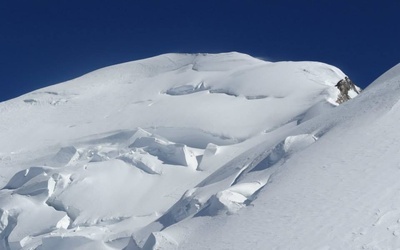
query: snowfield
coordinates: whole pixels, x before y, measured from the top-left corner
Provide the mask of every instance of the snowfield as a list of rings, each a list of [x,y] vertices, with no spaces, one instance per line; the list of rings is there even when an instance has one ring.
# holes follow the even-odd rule
[[[346,76],[341,70],[333,66],[317,62],[266,62],[241,53],[217,54],[168,54],[100,69],[76,79],[41,89],[0,104],[0,249],[48,250],[59,249],[358,249],[400,249],[400,130],[400,63],[378,79],[359,95],[353,89],[349,94],[353,99],[339,105],[336,101],[340,93],[335,85]]]

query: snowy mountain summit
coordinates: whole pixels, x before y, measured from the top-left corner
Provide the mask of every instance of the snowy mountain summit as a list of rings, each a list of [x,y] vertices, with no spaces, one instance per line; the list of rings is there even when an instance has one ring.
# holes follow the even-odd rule
[[[378,79],[359,95],[360,91],[337,67],[317,62],[266,62],[241,53],[218,54],[168,54],[100,69],[76,79],[38,90],[0,104],[0,249],[277,249],[391,249],[400,247],[400,181],[399,132],[396,126],[400,120],[400,65],[396,66]]]

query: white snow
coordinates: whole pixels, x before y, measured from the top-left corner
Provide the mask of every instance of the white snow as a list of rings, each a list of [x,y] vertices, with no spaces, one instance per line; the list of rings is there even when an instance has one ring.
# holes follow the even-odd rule
[[[396,66],[377,80],[359,96],[338,106],[335,102],[340,91],[334,85],[346,75],[336,67],[316,62],[267,62],[239,53],[218,54],[168,54],[101,69],[70,81],[38,90],[0,104],[0,249],[223,249],[394,249],[400,247],[400,185],[397,180],[400,170],[398,123],[400,119],[400,65]]]

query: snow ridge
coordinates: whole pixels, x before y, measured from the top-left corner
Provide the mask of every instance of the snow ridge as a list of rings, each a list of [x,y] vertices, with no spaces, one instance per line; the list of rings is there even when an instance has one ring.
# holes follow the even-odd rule
[[[381,198],[381,207],[370,201],[371,197],[380,193],[393,198],[400,188],[394,178],[399,158],[394,156],[399,145],[393,125],[400,116],[399,101],[400,72],[397,66],[356,98],[338,106],[339,89],[334,86],[346,75],[336,67],[318,62],[267,62],[234,52],[219,54],[167,54],[101,69],[67,82],[44,88],[0,104],[0,137],[4,138],[0,143],[0,249],[137,249],[266,248],[298,249],[395,247],[399,241],[398,212],[395,207],[397,199]],[[393,188],[387,189],[378,178],[386,179]],[[363,214],[348,218],[354,209]],[[382,148],[367,147],[368,141]],[[368,187],[368,182],[374,183],[376,190]],[[375,167],[381,162],[382,172]],[[390,228],[389,236],[382,227]]]

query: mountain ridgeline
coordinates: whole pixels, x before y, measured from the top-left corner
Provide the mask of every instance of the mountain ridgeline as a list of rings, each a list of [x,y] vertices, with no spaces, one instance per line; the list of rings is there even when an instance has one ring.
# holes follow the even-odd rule
[[[400,203],[398,175],[400,167],[398,122],[400,118],[400,66],[394,67],[362,92],[341,70],[331,65],[317,62],[266,62],[241,53],[232,52],[219,54],[167,54],[100,69],[75,79],[34,91],[0,104],[0,249],[46,250],[61,249],[279,249],[392,249],[400,246],[400,213],[395,205]]]

